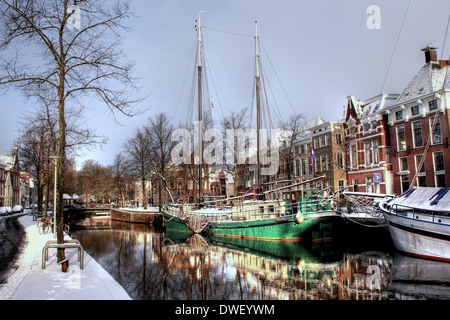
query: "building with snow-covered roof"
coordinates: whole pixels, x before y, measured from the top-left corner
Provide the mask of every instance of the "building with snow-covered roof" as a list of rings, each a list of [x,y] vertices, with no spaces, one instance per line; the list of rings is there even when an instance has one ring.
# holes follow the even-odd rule
[[[317,187],[321,188],[330,187],[335,190],[346,185],[346,176],[345,169],[343,165],[344,157],[344,151],[343,147],[344,139],[344,124],[339,122],[325,121],[321,116],[307,121],[303,129],[303,133],[294,141],[291,159],[287,156],[288,149],[287,146],[280,148],[280,166],[277,180],[282,181],[290,178],[287,184],[300,182],[324,175],[326,176],[324,180],[305,187]],[[290,166],[288,163],[289,159],[291,162]]]
[[[381,94],[366,100],[358,100],[353,96],[349,96],[344,114],[346,149],[345,167],[348,175],[348,182],[354,192],[385,193],[392,193],[392,174],[390,150],[389,129],[387,122],[387,118],[383,112],[392,105],[399,95],[393,94]]]
[[[0,159],[5,165],[5,192],[4,199],[6,203],[5,206],[15,206],[13,205],[21,204],[20,199],[20,167],[18,155],[18,148],[14,148],[14,154],[0,154]]]
[[[1,158],[0,161],[0,207],[6,206],[6,167],[7,167],[5,163]]]
[[[405,191],[411,186],[415,185],[419,186],[440,187],[450,186],[450,152],[448,144],[449,134],[450,74],[449,60],[437,60],[437,47],[427,46],[421,50],[425,53],[425,65],[421,67],[399,96],[393,105],[386,110],[387,118],[390,128],[389,132],[392,152],[392,166],[394,182],[394,193],[399,194]]]
[[[450,186],[450,153],[448,145],[449,133],[450,74],[449,60],[437,60],[436,47],[426,46],[422,50],[425,54],[425,63],[415,75],[400,94],[381,94],[366,100],[359,100],[352,96],[348,97],[344,115],[347,156],[346,158],[349,184],[353,186],[353,191],[383,193],[400,194],[413,185],[434,187],[441,186]]]

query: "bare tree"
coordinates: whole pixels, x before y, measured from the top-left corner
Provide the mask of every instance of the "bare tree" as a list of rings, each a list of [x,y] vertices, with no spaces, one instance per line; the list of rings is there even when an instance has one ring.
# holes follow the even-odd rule
[[[150,162],[150,166],[152,173],[156,175],[159,179],[159,205],[161,208],[162,200],[162,191],[163,185],[167,192],[173,203],[173,199],[168,184],[172,178],[169,176],[170,170],[173,166],[171,159],[171,153],[174,145],[171,141],[171,137],[174,130],[173,126],[165,113],[160,113],[149,119],[149,123],[145,128],[149,143],[148,153]]]
[[[50,140],[50,136],[45,126],[43,126],[40,119],[36,119],[35,124],[41,124],[41,125],[28,126],[17,140],[16,144],[19,148],[21,156],[21,167],[25,170],[33,173],[36,179],[35,182],[38,211],[42,212],[43,208],[44,189],[47,184],[47,181],[50,173],[49,170],[48,156],[51,147]]]
[[[22,90],[27,97],[41,96],[58,107],[59,121],[58,179],[57,184],[58,195],[57,208],[57,242],[63,243],[63,206],[64,165],[66,156],[66,105],[72,102],[80,103],[82,95],[94,95],[113,112],[117,111],[127,115],[133,115],[133,108],[139,100],[130,98],[136,88],[134,79],[131,74],[133,64],[126,61],[124,54],[120,49],[120,30],[127,30],[122,21],[130,15],[129,4],[121,1],[111,5],[110,1],[88,0],[78,1],[78,5],[74,5],[68,0],[30,0],[26,1],[2,0],[0,4],[0,27],[2,31],[0,42],[0,49],[16,49],[16,54],[6,59],[3,54],[0,64],[0,86],[6,89],[13,87]],[[26,54],[31,47],[41,54],[38,61],[28,66]],[[65,259],[64,250],[58,250],[58,261]]]
[[[286,146],[283,153],[286,163],[286,169],[287,179],[289,180],[292,178],[294,169],[294,142],[301,137],[304,133],[306,119],[304,115],[300,113],[292,114],[287,121],[282,121],[280,124],[280,128],[284,128],[280,137],[286,142]]]
[[[104,166],[92,159],[89,159],[83,162],[81,170],[78,173],[78,186],[83,202],[108,203],[114,196],[113,169],[109,166]]]
[[[247,117],[248,110],[248,106],[240,110],[242,111],[236,113],[232,111],[230,115],[222,119],[221,124],[223,131],[226,133],[227,130],[234,133],[233,140],[234,145],[233,156],[233,160],[227,159],[224,163],[223,167],[224,171],[232,175],[234,182],[234,195],[236,196],[238,193],[238,178],[239,167],[237,163],[237,159],[238,137],[238,129],[247,130],[247,123],[248,115]]]
[[[194,203],[198,203],[202,202],[203,192],[205,181],[209,180],[209,165],[205,161],[204,157],[202,156],[201,166],[198,164],[199,160],[195,156],[195,150],[191,154],[191,159],[190,164],[184,165],[186,171],[187,177],[193,180]],[[202,121],[200,130],[202,131],[200,137],[203,139],[207,130],[213,128],[214,124],[214,120],[212,114],[210,110],[203,110]],[[208,143],[202,142],[201,146],[203,150],[197,151],[203,155],[205,149]],[[195,130],[193,127],[189,128],[192,137],[196,136],[194,132]],[[198,141],[193,141],[194,149]],[[201,173],[202,182],[200,184],[200,171]]]
[[[35,174],[37,188],[38,210],[42,212],[43,194],[43,186],[49,186],[53,181],[52,177],[53,171],[50,167],[51,163],[48,158],[56,152],[58,142],[57,138],[58,126],[58,111],[56,107],[47,103],[46,99],[40,99],[41,103],[36,109],[23,112],[20,117],[19,126],[18,130],[21,134],[16,144],[20,148],[22,165]],[[66,133],[68,137],[66,146],[67,156],[66,168],[70,168],[67,164],[75,159],[70,160],[71,155],[75,155],[80,149],[100,144],[105,142],[105,138],[96,135],[95,132],[86,128],[81,120],[82,109],[79,108],[75,109],[70,108],[66,115],[68,121]],[[74,193],[76,188],[76,179],[65,180],[72,186],[65,184],[63,193]],[[71,175],[75,177],[76,173],[72,171]],[[50,198],[48,192],[46,198]]]
[[[130,167],[139,178],[141,182],[144,209],[147,209],[146,182],[149,176],[149,167],[148,150],[150,149],[149,144],[148,136],[145,131],[145,129],[138,128],[132,138],[129,138],[123,146],[124,149],[128,155]]]
[[[119,203],[122,208],[125,204],[127,192],[129,185],[134,183],[135,177],[132,173],[132,168],[131,170],[130,161],[122,154],[124,153],[120,153],[115,156],[113,165],[112,166],[113,180],[114,182],[116,195],[115,196]]]

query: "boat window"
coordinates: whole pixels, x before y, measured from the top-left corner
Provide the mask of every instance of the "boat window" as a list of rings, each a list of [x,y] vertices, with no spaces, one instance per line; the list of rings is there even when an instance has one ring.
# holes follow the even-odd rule
[[[262,213],[264,213],[264,206],[260,206],[259,208],[259,212]]]
[[[269,205],[269,212],[272,213],[274,212],[274,206],[273,205]]]

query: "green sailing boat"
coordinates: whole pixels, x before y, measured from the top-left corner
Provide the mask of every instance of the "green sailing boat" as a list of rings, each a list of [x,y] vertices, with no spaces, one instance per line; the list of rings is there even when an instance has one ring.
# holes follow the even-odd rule
[[[164,221],[166,230],[181,232],[188,234],[197,233],[203,233],[216,238],[240,239],[262,241],[292,242],[303,241],[321,242],[331,240],[338,224],[341,220],[340,216],[335,210],[332,203],[333,196],[326,196],[325,192],[315,189],[307,189],[282,192],[284,199],[274,200],[259,200],[243,198],[230,207],[215,206],[192,210],[186,205],[168,205],[163,208]],[[308,183],[320,180],[322,177],[303,182]]]
[[[246,195],[222,200],[209,206],[206,202],[197,207],[191,204],[172,204],[164,206],[162,210],[166,230],[180,232],[188,234],[201,233],[212,236],[216,239],[223,238],[242,239],[260,241],[295,242],[304,240],[319,241],[325,241],[331,238],[332,231],[341,220],[341,216],[337,211],[336,196],[324,190],[311,189],[303,190],[298,189],[303,185],[307,185],[322,180],[324,176],[318,177],[289,186],[269,191],[263,191],[261,180],[260,147],[259,136],[261,127],[260,104],[260,76],[259,41],[258,28],[256,22],[256,67],[255,75],[257,119],[257,143],[256,172],[257,188]],[[202,76],[201,53],[202,41],[200,20],[199,16],[197,29],[198,35],[198,51],[199,121],[201,121],[201,84],[200,80]],[[200,161],[198,182],[199,198],[201,200],[202,180],[202,161]],[[271,193],[275,193],[278,198],[281,194],[281,199],[265,200]],[[197,145],[202,146],[201,136]],[[311,158],[314,153],[311,149]]]

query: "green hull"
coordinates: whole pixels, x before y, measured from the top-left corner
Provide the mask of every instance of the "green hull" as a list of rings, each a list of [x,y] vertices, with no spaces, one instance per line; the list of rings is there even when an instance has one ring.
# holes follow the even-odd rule
[[[334,224],[338,221],[339,217],[336,213],[318,215],[314,214],[310,215],[305,215],[303,222],[299,224],[295,219],[295,215],[290,215],[278,218],[250,221],[244,221],[224,223],[216,223],[212,222],[209,227],[209,236],[230,238],[263,241],[292,242],[304,241],[304,240],[316,242],[327,241],[332,239],[332,232],[335,228]]]
[[[207,234],[213,237],[219,237],[263,241],[296,242],[306,240],[317,242],[327,241],[332,239],[333,233],[333,229],[336,229],[336,225],[340,218],[336,213],[330,212],[331,213],[311,214],[305,215],[302,223],[297,222],[294,215],[288,215],[278,218],[274,218],[258,220],[246,221],[214,222],[210,222]],[[177,217],[167,213],[163,212],[164,217],[165,229],[169,231],[182,232],[180,233],[192,234],[193,232],[183,221]]]
[[[164,226],[167,231],[180,232],[188,234],[193,234],[193,231],[179,218],[175,216],[169,214],[163,211],[164,225]]]

